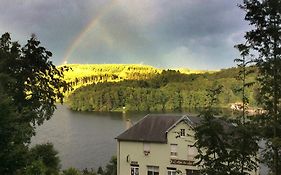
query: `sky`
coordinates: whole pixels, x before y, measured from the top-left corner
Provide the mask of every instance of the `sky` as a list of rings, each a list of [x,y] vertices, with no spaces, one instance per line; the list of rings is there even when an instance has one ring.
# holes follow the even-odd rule
[[[240,55],[233,45],[244,42],[243,36],[249,29],[249,25],[244,19],[244,12],[236,6],[242,0],[0,0],[0,33],[10,32],[13,41],[18,41],[24,45],[32,33],[36,34],[42,45],[53,53],[52,62],[58,66],[64,63],[103,64],[142,64],[151,65],[160,68],[183,68],[216,70],[236,66],[233,60]]]

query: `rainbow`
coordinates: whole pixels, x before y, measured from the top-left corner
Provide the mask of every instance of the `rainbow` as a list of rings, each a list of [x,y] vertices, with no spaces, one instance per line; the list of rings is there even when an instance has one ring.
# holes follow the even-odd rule
[[[109,12],[115,4],[118,1],[116,0],[111,0],[108,4],[104,6],[96,16],[87,24],[75,38],[71,43],[67,49],[65,54],[63,60],[62,64],[67,64],[67,61],[69,57],[70,57],[73,52],[81,42],[87,33],[91,31],[92,29],[96,27],[96,26],[103,16]]]

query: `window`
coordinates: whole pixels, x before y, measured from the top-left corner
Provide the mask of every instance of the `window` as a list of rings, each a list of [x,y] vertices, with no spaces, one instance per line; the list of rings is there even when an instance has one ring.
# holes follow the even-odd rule
[[[171,147],[171,156],[177,156],[177,144],[172,144],[170,145]]]
[[[159,175],[159,167],[157,166],[147,166],[147,175]]]
[[[168,175],[176,175],[176,168],[167,168],[167,171]]]
[[[180,129],[180,136],[185,136],[185,129]]]
[[[147,155],[150,153],[150,144],[148,143],[144,143],[143,146],[144,154]]]
[[[131,175],[139,175],[139,167],[137,166],[131,166]]]

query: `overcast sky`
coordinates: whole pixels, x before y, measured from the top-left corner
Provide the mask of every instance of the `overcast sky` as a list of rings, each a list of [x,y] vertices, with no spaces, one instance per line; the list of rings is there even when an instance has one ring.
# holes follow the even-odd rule
[[[249,28],[248,23],[244,21],[244,12],[236,6],[242,0],[0,0],[1,4],[0,9],[0,33],[10,32],[13,40],[17,40],[21,43],[25,43],[32,33],[36,34],[42,45],[53,53],[52,61],[58,66],[65,61],[68,63],[138,63],[147,64],[161,68],[179,68],[183,67],[195,69],[217,69],[231,67],[235,65],[233,61],[238,55],[237,51],[232,47],[238,43],[243,42],[243,35]]]

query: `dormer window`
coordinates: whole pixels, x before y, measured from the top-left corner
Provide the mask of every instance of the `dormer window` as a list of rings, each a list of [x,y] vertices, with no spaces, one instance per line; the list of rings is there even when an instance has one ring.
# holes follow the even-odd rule
[[[180,129],[180,136],[185,136],[185,129]]]

